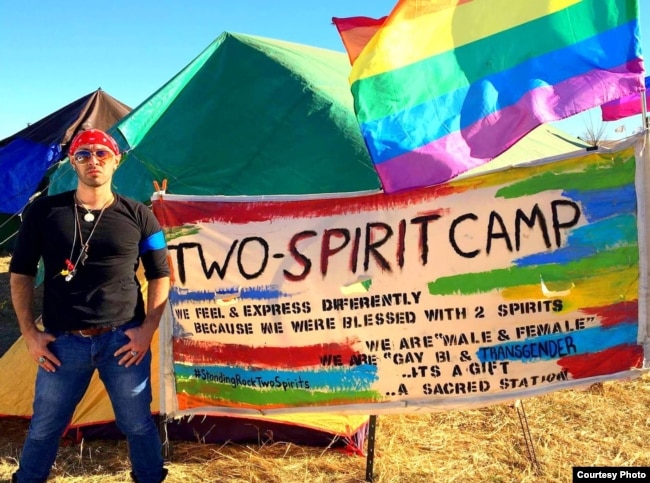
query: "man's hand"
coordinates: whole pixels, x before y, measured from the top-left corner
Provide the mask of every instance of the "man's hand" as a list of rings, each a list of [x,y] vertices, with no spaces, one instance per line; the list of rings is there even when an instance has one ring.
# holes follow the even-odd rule
[[[149,330],[149,326],[147,326],[143,325],[125,330],[124,333],[129,337],[130,341],[115,352],[113,356],[118,357],[122,356],[118,363],[120,365],[124,365],[125,367],[129,367],[134,364],[138,365],[144,357],[149,349],[156,327],[153,327],[153,331]]]
[[[168,299],[169,287],[169,277],[163,277],[158,279],[149,280],[147,290],[147,311],[146,316],[142,324],[137,327],[125,330],[125,334],[129,337],[130,341],[113,354],[117,357],[122,356],[118,364],[128,367],[134,364],[138,365],[141,362],[149,348],[154,335],[157,329]]]
[[[48,349],[48,344],[56,340],[55,336],[45,332],[35,331],[24,335],[24,339],[26,343],[29,352],[32,357],[40,367],[49,372],[55,372],[57,367],[58,367],[62,364],[55,355]]]

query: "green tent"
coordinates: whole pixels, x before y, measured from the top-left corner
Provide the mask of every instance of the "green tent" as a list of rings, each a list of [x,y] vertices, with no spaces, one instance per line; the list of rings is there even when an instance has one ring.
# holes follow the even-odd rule
[[[331,193],[380,189],[380,183],[366,150],[353,110],[348,80],[350,66],[346,54],[323,49],[240,34],[224,33],[178,74],[110,130],[122,148],[129,151],[114,178],[115,191],[143,201],[149,199],[154,189],[152,181],[168,180],[167,192],[177,194],[210,195],[253,195]],[[53,178],[51,193],[74,188],[76,179],[67,163]]]

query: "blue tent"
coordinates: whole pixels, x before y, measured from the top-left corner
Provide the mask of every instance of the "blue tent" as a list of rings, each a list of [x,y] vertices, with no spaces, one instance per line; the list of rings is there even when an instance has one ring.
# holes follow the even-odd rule
[[[80,130],[90,127],[101,129],[107,129],[128,114],[132,109],[99,89],[80,98],[11,136],[0,141],[0,248],[7,248],[12,234],[16,231],[18,224],[17,214],[21,212],[33,196],[47,187],[47,172],[66,156],[68,144]]]

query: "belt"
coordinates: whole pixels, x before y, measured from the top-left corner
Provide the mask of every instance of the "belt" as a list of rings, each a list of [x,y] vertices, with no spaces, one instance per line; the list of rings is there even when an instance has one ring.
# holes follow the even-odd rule
[[[107,327],[102,327],[85,329],[81,330],[69,331],[70,334],[85,337],[89,337],[96,336],[112,331],[116,329],[116,327],[106,326]]]

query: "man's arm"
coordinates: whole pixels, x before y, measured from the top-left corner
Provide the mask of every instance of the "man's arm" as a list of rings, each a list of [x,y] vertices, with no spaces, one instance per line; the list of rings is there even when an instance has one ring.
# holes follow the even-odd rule
[[[10,284],[12,304],[17,317],[21,334],[26,338],[33,337],[38,330],[35,324],[35,320],[33,312],[34,292],[34,284],[35,278],[27,275],[12,273],[10,275]]]
[[[34,360],[38,362],[46,371],[54,371],[56,366],[60,366],[60,362],[48,348],[47,345],[51,342],[56,339],[53,335],[40,331],[36,326],[33,310],[34,294],[34,277],[11,272],[10,277],[11,299],[18,320],[20,331],[23,336],[30,354]],[[44,364],[39,362],[39,358],[45,358]]]
[[[168,277],[161,278],[148,281],[147,292],[147,310],[146,317],[143,323],[144,327],[151,331],[152,336],[158,327],[168,299],[170,286],[170,278]]]

